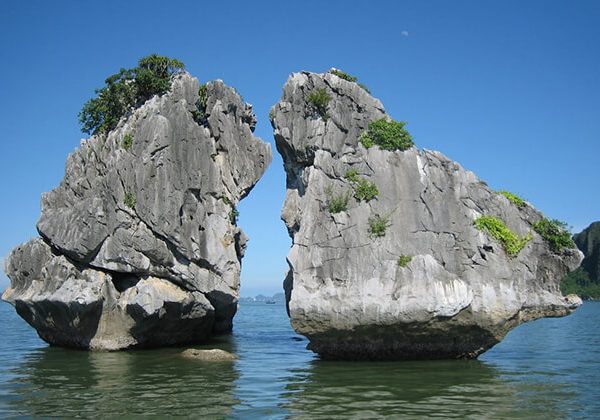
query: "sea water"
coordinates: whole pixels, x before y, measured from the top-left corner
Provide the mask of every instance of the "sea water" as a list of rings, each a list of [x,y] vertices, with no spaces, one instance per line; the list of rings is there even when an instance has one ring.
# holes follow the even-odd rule
[[[600,418],[600,302],[587,302],[571,316],[530,322],[515,329],[499,344],[476,360],[361,363],[322,361],[306,348],[307,341],[292,331],[283,304],[245,303],[240,305],[232,335],[218,338],[204,347],[217,347],[236,353],[240,358],[234,363],[207,363],[181,358],[181,348],[119,352],[88,352],[51,347],[45,344],[8,304],[0,303],[0,418],[23,417],[153,417],[180,416],[196,418],[375,418],[388,417],[420,418],[424,417],[459,418]]]

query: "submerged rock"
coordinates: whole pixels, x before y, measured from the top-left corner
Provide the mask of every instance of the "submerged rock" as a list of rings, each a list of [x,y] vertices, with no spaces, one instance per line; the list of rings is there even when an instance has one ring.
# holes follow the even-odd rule
[[[64,178],[59,187],[42,197],[42,216],[37,225],[40,237],[12,250],[6,261],[6,271],[12,282],[2,298],[16,306],[18,313],[37,330],[41,338],[52,344],[75,347],[112,350],[137,346],[157,346],[201,341],[210,334],[230,331],[239,296],[240,265],[248,239],[236,224],[236,204],[250,192],[271,161],[270,146],[252,135],[255,123],[253,111],[233,89],[218,81],[206,84],[206,102],[199,101],[199,81],[185,72],[174,77],[170,93],[152,98],[125,119],[110,133],[86,139],[68,159]],[[202,118],[198,118],[199,103],[202,107]]]
[[[525,321],[541,317],[567,315],[579,305],[577,298],[564,299],[559,290],[559,279],[579,265],[582,253],[574,249],[554,250],[531,226],[544,217],[528,204],[518,205],[490,189],[472,173],[438,152],[416,149],[389,151],[376,146],[366,148],[359,139],[373,121],[388,117],[382,104],[358,84],[330,72],[323,74],[305,72],[292,74],[284,86],[282,98],[270,112],[278,152],[282,155],[287,176],[287,190],[282,216],[293,242],[288,258],[289,269],[284,285],[292,327],[310,340],[309,348],[327,359],[473,358],[500,341],[510,329]],[[504,223],[525,245],[519,252],[507,252],[500,242],[474,224],[480,216],[493,216]],[[357,189],[360,185],[366,186],[371,195]]]
[[[203,361],[213,362],[234,361],[238,358],[233,354],[223,350],[219,349],[187,349],[180,354],[185,358]]]

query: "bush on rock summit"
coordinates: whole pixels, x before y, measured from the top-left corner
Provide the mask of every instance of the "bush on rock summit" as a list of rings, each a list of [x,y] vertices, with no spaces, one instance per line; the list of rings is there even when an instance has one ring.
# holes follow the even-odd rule
[[[105,86],[95,91],[97,96],[86,102],[79,114],[79,121],[83,132],[94,135],[108,132],[116,127],[120,119],[130,110],[142,104],[155,95],[161,95],[170,90],[172,76],[179,71],[184,69],[184,64],[179,60],[153,54],[139,59],[138,66],[130,69],[121,68],[119,72],[108,77],[105,81]]]

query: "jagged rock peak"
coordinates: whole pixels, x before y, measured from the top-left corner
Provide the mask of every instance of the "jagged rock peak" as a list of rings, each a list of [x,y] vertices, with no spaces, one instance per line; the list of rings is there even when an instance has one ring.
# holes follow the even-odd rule
[[[16,248],[7,258],[6,271],[13,284],[3,295],[48,343],[84,348],[107,349],[175,344],[201,341],[212,333],[230,331],[239,296],[240,265],[247,239],[236,223],[237,203],[247,195],[265,171],[271,160],[270,146],[252,135],[256,121],[250,105],[246,104],[235,90],[221,81],[209,82],[201,87],[197,79],[184,71],[174,76],[170,91],[162,96],[155,96],[123,118],[112,132],[83,140],[79,148],[68,157],[64,179],[56,189],[42,196],[42,215],[37,225],[40,236]]]
[[[509,330],[524,321],[545,316],[561,316],[570,313],[581,302],[576,296],[562,297],[558,284],[563,275],[578,266],[583,256],[576,249],[554,249],[536,230],[536,223],[546,219],[528,203],[518,203],[490,189],[471,172],[437,152],[417,149],[409,143],[395,151],[377,136],[380,129],[405,135],[402,124],[372,124],[376,121],[392,121],[379,101],[351,77],[333,69],[323,74],[304,72],[291,74],[284,87],[281,99],[272,109],[270,115],[278,151],[282,155],[287,176],[287,189],[282,215],[293,242],[288,258],[289,269],[284,285],[292,327],[310,339],[309,347],[324,358],[379,359],[475,357],[501,340]],[[497,226],[508,239],[505,243],[490,232]]]

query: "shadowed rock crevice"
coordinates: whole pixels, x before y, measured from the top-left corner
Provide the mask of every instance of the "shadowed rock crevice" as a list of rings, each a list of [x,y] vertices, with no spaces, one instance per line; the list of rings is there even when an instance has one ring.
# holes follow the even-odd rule
[[[341,78],[332,71],[321,74],[306,72],[292,74],[284,86],[281,99],[270,112],[277,149],[283,158],[287,179],[287,189],[282,215],[293,243],[288,256],[289,270],[284,283],[289,314],[293,328],[310,339],[309,347],[325,358],[358,359],[473,358],[499,342],[510,329],[523,322],[545,316],[563,316],[575,309],[580,301],[575,297],[562,297],[558,286],[561,278],[580,264],[582,254],[574,249],[554,250],[532,227],[544,216],[528,204],[520,208],[489,188],[473,174],[438,152],[410,147],[404,150],[387,150],[375,144],[367,148],[364,136],[373,122],[383,119],[391,124],[382,104],[356,83]],[[517,238],[526,238],[525,247],[510,255],[499,241],[475,226],[475,220],[484,215],[496,218]],[[377,186],[377,194],[369,200],[361,200],[354,194],[358,176]],[[328,98],[315,114],[316,97]]]
[[[249,193],[271,162],[271,147],[252,135],[256,121],[250,105],[245,103],[237,92],[220,81],[207,82],[201,90],[198,80],[182,71],[173,77],[170,91],[161,96],[155,96],[127,114],[111,132],[86,139],[68,158],[64,178],[59,186],[42,197],[42,213],[37,227],[41,237],[17,247],[7,258],[6,271],[12,283],[3,295],[48,343],[82,348],[113,349],[194,343],[204,340],[212,333],[230,331],[239,296],[240,267],[247,239],[231,215],[241,199]],[[201,93],[205,101],[202,125],[193,119]]]
[[[128,289],[137,285],[140,280],[140,278],[136,276],[126,273],[122,273],[114,272],[111,276],[111,280],[115,288],[119,293],[123,293]]]

